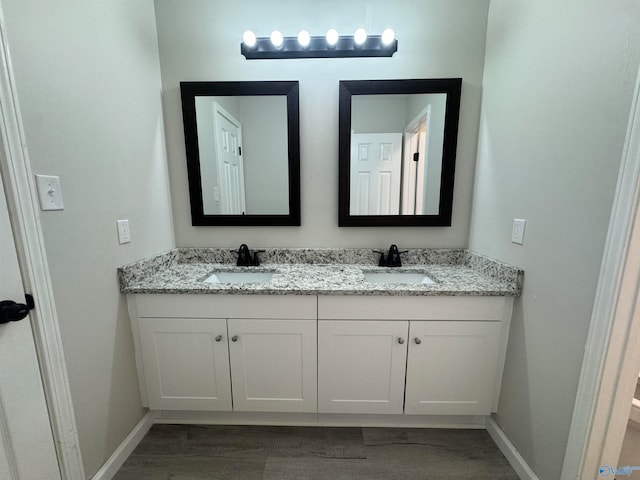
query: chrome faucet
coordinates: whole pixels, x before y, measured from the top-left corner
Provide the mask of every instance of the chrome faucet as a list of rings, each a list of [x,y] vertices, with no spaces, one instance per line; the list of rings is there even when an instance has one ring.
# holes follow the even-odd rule
[[[260,266],[260,260],[258,254],[265,251],[263,250],[255,250],[252,255],[247,244],[241,244],[237,252],[238,254],[236,266]]]
[[[385,253],[382,251],[374,251],[380,254],[378,266],[385,267],[402,267],[400,255],[408,252],[406,251],[399,251],[396,244],[392,244],[389,249],[387,256],[385,258]]]

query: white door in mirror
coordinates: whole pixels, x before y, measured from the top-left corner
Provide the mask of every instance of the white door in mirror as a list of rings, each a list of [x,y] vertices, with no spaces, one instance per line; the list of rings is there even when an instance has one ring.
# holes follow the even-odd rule
[[[242,134],[242,127],[241,123],[217,103],[213,102],[216,162],[218,171],[218,180],[223,188],[219,188],[218,192],[214,191],[214,197],[218,196],[221,202],[220,209],[223,214],[241,215],[246,213],[244,162],[241,152]]]
[[[398,215],[400,207],[400,195],[402,152],[402,133],[378,133],[372,134],[352,133],[351,138],[351,187],[352,197],[350,205],[350,215]]]

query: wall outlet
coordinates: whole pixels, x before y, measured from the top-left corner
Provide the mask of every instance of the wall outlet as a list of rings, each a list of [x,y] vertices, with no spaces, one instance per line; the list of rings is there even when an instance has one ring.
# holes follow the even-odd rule
[[[39,175],[35,175],[36,184],[41,210],[45,211],[54,210],[64,210],[64,206],[62,198],[61,186],[60,181],[60,177],[56,176]]]
[[[127,218],[122,220],[117,220],[117,228],[118,234],[119,244],[125,244],[131,242],[131,234],[129,226],[129,222]]]
[[[511,239],[513,243],[521,244],[522,245],[523,243],[526,221],[525,219],[514,219],[513,223],[512,232],[512,239]]]

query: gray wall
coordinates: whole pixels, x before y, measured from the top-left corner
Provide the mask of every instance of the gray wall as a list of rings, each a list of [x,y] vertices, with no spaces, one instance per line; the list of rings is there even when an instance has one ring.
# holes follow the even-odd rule
[[[3,0],[7,32],[33,173],[60,175],[65,206],[65,211],[42,212],[41,219],[51,275],[86,475],[92,476],[138,422],[144,413],[140,400],[129,320],[124,296],[118,290],[116,267],[171,248],[173,244],[161,107],[159,62],[152,0],[112,0],[108,2],[24,0]],[[115,220],[129,218],[133,243],[118,246]]]
[[[289,214],[288,162],[287,102],[285,96],[250,96],[248,97],[239,97],[239,101],[243,131],[243,152],[247,214]]]
[[[351,126],[355,134],[366,133],[403,133],[407,119],[407,95],[354,95],[352,98],[352,111]]]
[[[516,300],[497,419],[503,430],[541,480],[557,480],[560,475],[583,356],[627,124],[633,87],[640,60],[640,4],[633,0],[578,2],[492,0],[489,15],[486,62],[483,84],[482,115],[470,239],[470,249],[522,267],[525,272],[523,295]],[[513,218],[527,219],[524,246],[510,243]]]
[[[163,91],[163,97],[176,241],[178,246],[236,246],[243,241],[253,246],[323,247],[338,246],[382,247],[391,243],[399,243],[404,247],[467,247],[480,104],[480,88],[483,69],[488,1],[444,0],[386,2],[366,0],[313,2],[309,0],[246,1],[241,8],[235,3],[219,0],[193,0],[186,2],[155,0]],[[464,79],[453,219],[451,228],[338,228],[338,127],[338,81],[342,80],[459,77]],[[300,90],[302,227],[191,227],[179,89],[179,81],[220,81],[255,80],[300,80]],[[395,28],[400,49],[392,58],[271,60],[247,61],[239,52],[242,32],[249,27],[262,37],[277,27],[286,35],[294,35],[302,27],[314,34],[323,34],[331,25],[341,32],[352,32],[362,24],[370,33],[379,33],[388,26]]]

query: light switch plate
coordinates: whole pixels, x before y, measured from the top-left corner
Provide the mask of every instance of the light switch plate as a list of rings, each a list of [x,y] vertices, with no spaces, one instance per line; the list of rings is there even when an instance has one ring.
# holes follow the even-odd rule
[[[513,243],[521,244],[522,245],[523,243],[526,221],[525,219],[514,219],[513,223],[512,232],[512,239],[511,239]]]
[[[61,188],[60,177],[56,176],[39,175],[35,175],[36,185],[41,209],[44,211],[55,210],[64,210]]]
[[[131,242],[131,234],[129,226],[129,222],[128,219],[123,219],[121,220],[117,220],[117,228],[118,234],[119,244],[125,244]]]

